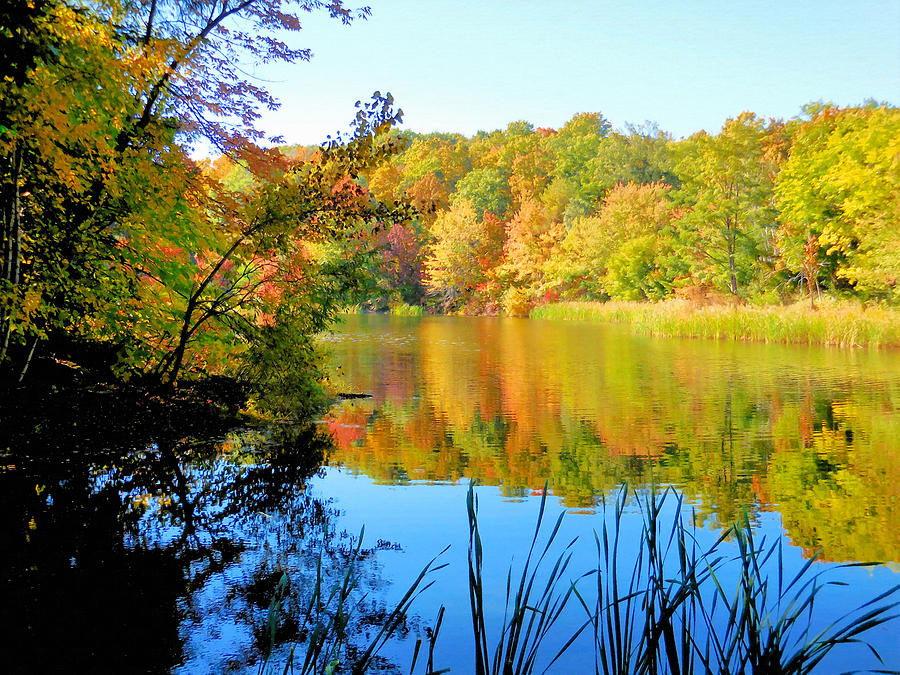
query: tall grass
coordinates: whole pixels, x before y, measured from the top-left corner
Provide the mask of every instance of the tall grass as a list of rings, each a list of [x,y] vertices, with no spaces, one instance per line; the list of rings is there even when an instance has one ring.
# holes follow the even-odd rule
[[[801,675],[813,672],[835,647],[853,643],[865,643],[861,636],[868,631],[897,618],[896,610],[900,603],[878,604],[899,592],[900,584],[851,610],[814,635],[809,635],[819,594],[828,586],[842,584],[825,578],[827,571],[812,571],[816,556],[811,557],[796,575],[787,582],[783,574],[783,547],[781,539],[768,546],[764,540],[757,543],[751,528],[746,524],[731,528],[738,547],[737,563],[740,571],[738,587],[730,591],[721,584],[717,570],[711,568],[710,577],[715,587],[712,604],[704,604],[704,593],[698,593],[707,634],[705,650],[700,654],[706,672],[741,673],[745,672]],[[713,623],[717,610],[724,615],[725,622]],[[849,563],[840,567],[867,565],[872,563]],[[883,663],[880,655],[869,645],[878,660]]]
[[[427,563],[400,600],[384,618],[380,628],[362,650],[350,650],[347,629],[365,598],[357,595],[361,572],[363,529],[349,554],[342,576],[330,582],[323,570],[324,542],[319,554],[310,596],[303,607],[298,621],[301,634],[307,635],[302,661],[295,661],[296,646],[291,647],[283,669],[270,663],[284,601],[290,586],[289,575],[282,574],[269,607],[267,622],[268,643],[258,670],[259,675],[273,675],[277,673],[305,675],[330,675],[343,672],[358,674],[365,673],[372,665],[379,651],[401,626],[406,619],[415,600],[435,582],[425,579],[447,565],[435,563],[440,554]],[[425,675],[438,675],[444,671],[433,671],[433,653],[443,616],[442,607],[430,639],[429,652]],[[414,668],[421,646],[421,641],[417,641],[413,661]]]
[[[627,559],[621,545],[626,534],[624,515],[629,498],[627,485],[615,497],[612,516],[594,536],[598,562],[595,568],[573,576],[569,571],[575,539],[555,547],[563,518],[562,513],[545,537],[546,488],[542,497],[534,533],[520,572],[507,571],[505,612],[499,625],[493,625],[485,604],[484,547],[479,526],[477,497],[471,484],[466,498],[469,529],[468,578],[475,675],[530,675],[540,659],[550,667],[585,634],[592,642],[594,675],[689,675],[697,673],[724,675],[809,675],[838,646],[865,642],[865,633],[897,619],[899,584],[842,615],[838,620],[812,634],[816,605],[824,588],[841,583],[827,580],[828,569],[815,570],[813,556],[791,579],[786,579],[781,538],[771,544],[757,539],[747,518],[722,532],[712,544],[702,548],[675,490],[635,494],[632,498],[643,516],[635,554]],[[301,623],[311,634],[298,673],[364,673],[372,664],[374,655],[403,622],[418,595],[430,585],[425,576],[442,567],[433,560],[425,566],[362,655],[351,664],[341,662],[356,570],[349,564],[342,580],[326,593],[320,565],[314,589]],[[547,646],[547,638],[574,597],[583,610],[585,620],[560,638],[561,644]],[[442,605],[429,638],[425,675],[439,675],[449,669],[435,670],[434,651],[445,609]],[[269,630],[274,644],[279,608],[288,584],[286,575],[279,584],[269,612]],[[417,639],[409,673],[413,673],[424,643]],[[295,672],[293,649],[283,672]],[[273,672],[267,661],[259,672]],[[850,563],[841,568],[875,563]]]
[[[398,303],[389,307],[389,314],[397,316],[405,316],[422,317],[425,313],[424,307],[420,305],[412,305],[404,303]]]
[[[470,537],[468,557],[469,573],[469,592],[475,653],[475,675],[528,675],[534,671],[536,661],[545,639],[565,608],[574,590],[574,585],[565,583],[575,539],[569,542],[556,557],[549,574],[538,583],[542,567],[550,552],[563,520],[561,513],[545,542],[538,548],[546,502],[546,488],[542,497],[534,533],[521,573],[513,584],[512,567],[508,572],[506,582],[506,601],[499,639],[492,650],[487,646],[490,639],[484,604],[483,547],[477,520],[477,499],[471,484],[466,498]],[[580,630],[574,633],[557,652],[547,667],[557,660],[580,634]],[[560,586],[566,584],[566,591],[561,593]]]
[[[681,499],[674,497],[676,508],[670,526],[666,525],[662,517],[670,493],[655,497],[637,498],[643,516],[637,555],[633,560],[622,562],[620,550],[620,537],[623,531],[622,522],[628,491],[623,488],[615,501],[612,525],[605,522],[600,533],[594,533],[598,559],[595,602],[592,608],[579,591],[578,596],[593,628],[594,648],[594,673],[604,675],[638,673],[691,673],[695,671],[696,657],[692,628],[699,621],[699,589],[712,575],[712,570],[721,559],[701,552],[685,526],[681,511]],[[724,533],[709,552],[713,553],[725,537]]]
[[[867,307],[854,303],[823,302],[816,310],[811,310],[805,302],[787,306],[715,305],[702,305],[685,300],[675,299],[657,303],[623,302],[569,302],[550,304],[535,308],[531,313],[531,318],[577,320],[627,324],[638,334],[667,337],[688,337],[740,341],[811,344],[850,347],[889,348],[900,347],[900,310],[879,306]]]
[[[849,612],[817,633],[810,635],[816,601],[824,587],[840,583],[826,580],[827,570],[813,571],[813,556],[790,581],[785,581],[782,542],[757,541],[748,520],[728,528],[706,550],[700,548],[692,530],[685,525],[681,499],[672,491],[636,498],[643,516],[638,553],[632,560],[622,560],[619,547],[627,489],[623,489],[616,501],[612,526],[605,524],[600,534],[595,533],[598,561],[595,604],[591,606],[579,591],[578,595],[593,629],[596,675],[717,673],[721,675],[751,673],[804,675],[812,673],[834,647],[861,642],[863,633],[897,618],[898,602],[878,604],[900,592],[900,584]],[[675,503],[670,522],[661,517],[669,501]],[[723,579],[737,575],[737,587],[728,587]],[[727,540],[733,540],[738,552],[729,555]],[[841,567],[872,564],[852,563]]]

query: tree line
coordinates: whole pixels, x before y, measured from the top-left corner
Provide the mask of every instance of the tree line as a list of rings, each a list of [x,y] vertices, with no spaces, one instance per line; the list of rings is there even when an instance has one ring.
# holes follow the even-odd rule
[[[380,235],[381,258],[373,268],[379,291],[371,305],[422,304],[443,312],[525,314],[536,305],[556,300],[656,300],[674,296],[721,296],[742,301],[781,303],[807,297],[812,304],[822,295],[895,303],[900,297],[900,109],[871,102],[847,109],[821,102],[805,106],[801,115],[789,121],[765,119],[746,111],[727,121],[715,135],[702,131],[679,141],[650,123],[615,131],[601,113],[579,113],[557,130],[515,121],[505,129],[471,136],[391,132],[407,146],[365,175],[366,185],[381,201],[414,203],[420,215],[413,221],[395,224]]]

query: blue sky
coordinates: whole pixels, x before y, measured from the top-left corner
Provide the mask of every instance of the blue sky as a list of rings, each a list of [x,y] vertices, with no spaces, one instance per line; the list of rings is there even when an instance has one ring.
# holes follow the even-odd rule
[[[258,67],[255,72],[283,104],[279,111],[264,114],[261,127],[291,143],[317,143],[338,129],[345,129],[354,112],[352,103],[376,90],[390,91],[405,112],[404,128],[416,131],[454,131],[466,134],[503,127],[522,118],[538,126],[559,127],[576,112],[601,111],[616,127],[651,120],[680,138],[703,128],[714,133],[727,118],[749,109],[765,117],[794,117],[804,103],[822,99],[849,106],[870,97],[900,105],[900,0],[836,2],[830,0],[766,2],[690,1],[617,2],[568,0],[516,1],[369,0],[372,17],[346,28],[322,15],[306,15],[302,32],[291,40],[315,53],[310,63]]]

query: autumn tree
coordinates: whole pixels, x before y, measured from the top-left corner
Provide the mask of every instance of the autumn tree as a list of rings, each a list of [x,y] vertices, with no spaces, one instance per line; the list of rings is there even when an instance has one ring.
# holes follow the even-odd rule
[[[775,192],[781,220],[778,236],[780,261],[791,272],[800,275],[806,283],[811,303],[822,282],[843,284],[865,297],[896,298],[900,287],[900,233],[897,228],[900,202],[900,110],[883,104],[842,109],[831,106],[808,107],[809,118],[795,127],[791,138],[789,155],[778,176]]]
[[[609,192],[597,214],[577,219],[562,240],[549,265],[550,272],[563,293],[570,297],[638,299],[659,298],[666,294],[668,280],[660,266],[660,255],[668,244],[663,232],[671,225],[673,208],[667,197],[670,187],[662,183],[640,184],[617,185]]]
[[[444,311],[465,310],[489,281],[492,270],[498,264],[502,245],[502,227],[499,221],[489,213],[480,215],[469,201],[457,198],[448,211],[441,212],[430,229],[432,243],[428,247],[424,267],[424,283],[429,293],[438,299]]]
[[[550,152],[544,145],[539,145],[523,154],[518,155],[512,159],[509,183],[512,209],[519,209],[525,201],[538,199],[544,191],[550,181],[550,175],[553,168],[553,160]]]
[[[390,290],[396,292],[403,303],[414,304],[422,302],[424,291],[422,280],[422,269],[424,252],[420,243],[422,236],[418,231],[414,222],[407,223],[394,223],[384,234],[384,243],[381,253],[384,273],[387,277]]]
[[[128,85],[135,71],[143,67],[130,58],[120,37],[104,16],[56,2],[43,2],[21,15],[26,20],[16,27],[13,17],[3,19],[12,34],[9,65],[12,73],[0,82],[2,114],[0,141],[0,169],[3,173],[3,277],[0,292],[0,338],[0,368],[8,378],[16,370],[21,380],[39,341],[58,331],[77,332],[82,318],[97,306],[99,288],[122,288],[118,275],[111,274],[108,261],[116,257],[117,233],[112,225],[129,201],[125,192],[126,174],[157,173],[157,165],[168,165],[172,129],[165,125],[147,126],[145,135],[157,145],[153,158],[134,147],[125,154],[117,152],[121,130],[142,111]],[[108,87],[97,87],[98,80],[110,82]],[[144,189],[156,187],[149,177]]]
[[[563,226],[550,220],[545,208],[538,202],[526,201],[506,226],[506,239],[503,246],[503,255],[502,276],[506,290],[503,301],[505,312],[515,315],[527,314],[531,307],[538,302],[546,289],[544,287],[548,262],[564,231]]]
[[[764,152],[764,143],[768,132],[765,122],[752,113],[744,112],[736,118],[727,120],[719,134],[714,136],[701,132],[678,144],[676,151],[678,156],[677,171],[681,184],[678,196],[686,211],[680,222],[680,233],[685,252],[691,259],[692,273],[698,281],[707,283],[738,296],[759,273],[761,258],[765,257],[766,228],[774,227],[775,217],[773,199],[774,172]]]
[[[417,210],[419,216],[425,223],[429,224],[433,222],[439,212],[448,208],[449,204],[449,194],[445,184],[433,173],[428,173],[421,177],[406,190],[405,195],[410,204]]]
[[[382,201],[395,201],[401,199],[403,191],[400,185],[402,173],[399,167],[394,162],[386,161],[374,169],[366,176],[368,188]]]
[[[153,257],[145,262],[145,273],[168,293],[168,303],[177,318],[177,329],[162,325],[156,329],[155,343],[164,346],[155,371],[164,381],[175,381],[179,377],[188,347],[201,340],[202,332],[218,326],[230,340],[251,346],[262,332],[272,333],[284,321],[291,320],[315,329],[308,336],[323,329],[343,301],[350,286],[361,281],[358,275],[371,248],[372,234],[394,219],[406,219],[405,211],[395,211],[375,198],[352,177],[394,151],[391,141],[383,142],[381,133],[395,123],[399,117],[392,107],[392,99],[376,93],[371,102],[361,104],[353,136],[343,143],[328,146],[311,160],[290,165],[264,181],[259,190],[246,195],[219,195],[218,204],[229,204],[215,212],[213,222],[198,222],[197,231],[211,233],[189,258],[181,253],[181,275],[156,274]],[[211,212],[191,210],[192,218],[208,218]],[[290,299],[290,312],[281,306]],[[328,287],[329,293],[322,295],[319,288]],[[162,263],[171,268],[172,257]]]
[[[191,219],[183,216],[187,209],[203,212],[212,193],[187,155],[188,144],[204,140],[255,172],[280,166],[282,159],[255,147],[264,136],[255,126],[259,107],[276,105],[267,92],[243,79],[240,57],[289,62],[309,58],[309,51],[292,48],[274,36],[300,30],[297,12],[323,9],[344,22],[354,16],[337,1],[286,4],[276,0],[230,0],[184,4],[160,0],[139,4],[121,4],[115,0],[86,4],[57,1],[29,3],[3,16],[10,74],[1,83],[0,168],[4,176],[3,277],[0,292],[0,369],[23,373],[39,340],[93,331],[98,309],[136,295],[146,272],[132,263],[144,255],[134,250],[154,239],[167,240],[166,228],[183,228]]]
[[[420,179],[428,174],[433,174],[450,192],[454,189],[457,181],[469,172],[472,166],[465,140],[462,136],[453,134],[433,134],[423,135],[406,133],[402,136],[408,141],[408,148],[394,161],[401,169],[402,176],[401,187],[407,189]]]

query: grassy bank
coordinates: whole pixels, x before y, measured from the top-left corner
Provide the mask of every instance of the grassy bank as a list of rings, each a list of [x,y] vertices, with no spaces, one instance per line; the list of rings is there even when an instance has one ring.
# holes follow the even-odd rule
[[[824,303],[814,311],[805,302],[787,306],[703,305],[682,300],[670,300],[656,303],[622,302],[567,302],[544,305],[533,310],[529,316],[533,318],[606,322],[629,324],[637,334],[667,337],[689,337],[739,341],[811,344],[847,347],[900,348],[900,310],[880,307],[864,307],[855,303]]]
[[[412,305],[404,303],[393,305],[389,308],[389,314],[397,316],[411,316],[420,317],[425,315],[424,307],[420,305]]]
[[[412,305],[404,303],[400,303],[391,305],[386,308],[374,309],[366,305],[360,304],[349,305],[343,308],[341,314],[367,314],[371,313],[378,314],[385,313],[396,316],[408,316],[421,317],[426,314],[425,308],[421,305]]]

